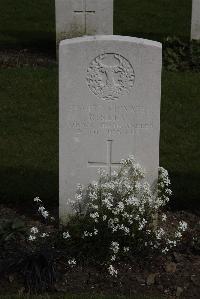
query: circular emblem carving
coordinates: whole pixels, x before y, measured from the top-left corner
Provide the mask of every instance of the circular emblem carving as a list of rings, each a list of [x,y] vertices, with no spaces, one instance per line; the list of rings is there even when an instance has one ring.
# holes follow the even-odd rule
[[[122,96],[128,94],[134,85],[135,79],[135,73],[133,68],[129,61],[121,55],[113,53],[106,53],[100,55],[93,60],[90,65],[87,71],[87,76],[86,78],[89,89],[99,98],[103,100],[118,100]]]

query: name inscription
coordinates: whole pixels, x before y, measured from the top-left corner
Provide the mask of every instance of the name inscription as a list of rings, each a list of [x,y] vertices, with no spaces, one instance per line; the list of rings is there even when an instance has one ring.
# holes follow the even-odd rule
[[[109,136],[126,134],[135,135],[139,135],[143,131],[153,130],[153,118],[150,112],[146,108],[142,106],[132,105],[116,104],[100,105],[95,104],[93,105],[89,105],[69,104],[67,110],[67,125],[68,129],[72,129],[76,134],[99,135],[104,135]]]

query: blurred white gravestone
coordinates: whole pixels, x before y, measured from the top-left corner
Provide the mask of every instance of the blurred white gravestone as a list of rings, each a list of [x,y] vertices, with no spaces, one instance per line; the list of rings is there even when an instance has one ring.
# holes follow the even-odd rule
[[[198,40],[200,40],[200,0],[193,0],[192,3],[192,14],[191,31],[191,39]]]
[[[64,39],[68,38],[77,37],[85,35],[92,35],[105,34],[113,35],[113,0],[56,0],[56,27],[57,43]]]
[[[59,120],[59,177],[60,217],[63,222],[67,221],[67,216],[72,212],[68,199],[73,199],[78,183],[85,185],[98,178],[97,170],[102,167],[110,173],[120,165],[121,159],[127,158],[131,153],[147,172],[147,178],[151,185],[158,177],[159,154],[160,110],[161,86],[162,48],[160,43],[131,37],[111,36],[95,36],[93,37],[85,37],[62,41],[60,45],[59,60],[59,109],[60,113]]]

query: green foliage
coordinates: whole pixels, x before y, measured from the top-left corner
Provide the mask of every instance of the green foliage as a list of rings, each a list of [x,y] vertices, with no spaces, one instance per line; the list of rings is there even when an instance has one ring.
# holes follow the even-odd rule
[[[20,260],[15,264],[13,268],[17,269],[22,275],[24,279],[24,284],[27,292],[32,293],[39,293],[50,290],[53,286],[55,282],[56,278],[56,274],[54,265],[55,263],[55,252],[49,245],[48,248],[41,248],[35,251],[29,252],[25,251]]]
[[[189,57],[187,55],[188,49],[187,44],[181,41],[180,39],[176,38],[172,38],[168,37],[164,42],[164,49],[163,54],[164,64],[167,69],[168,70],[172,71],[176,71],[180,69],[185,69],[183,68],[187,66],[187,61]]]
[[[0,222],[0,245],[4,245],[4,243],[24,238],[26,234],[27,230],[26,227],[25,222],[18,218],[14,218],[16,219],[1,219]]]
[[[188,42],[184,42],[182,41],[178,38],[174,38],[168,37],[168,38],[164,40],[163,47],[163,59],[165,68],[170,71],[185,71],[187,70],[200,71],[200,42],[196,41]]]

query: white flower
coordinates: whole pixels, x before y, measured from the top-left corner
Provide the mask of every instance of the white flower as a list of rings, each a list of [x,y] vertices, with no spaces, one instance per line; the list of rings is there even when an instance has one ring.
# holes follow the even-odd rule
[[[177,242],[178,241],[174,240],[167,239],[166,242],[169,246],[171,248],[176,247],[177,243]]]
[[[45,211],[45,208],[42,206],[41,205],[38,209],[38,212],[42,212],[41,213]]]
[[[163,249],[162,248],[162,253],[165,254],[170,250],[166,247]]]
[[[91,201],[93,201],[97,200],[98,197],[96,191],[92,191],[89,193],[89,197]]]
[[[176,231],[178,232],[175,232],[175,238],[179,239],[183,236],[182,235],[180,231]]]
[[[183,221],[180,221],[179,224],[179,229],[184,232],[185,231],[187,230],[188,226],[187,222]]]
[[[117,254],[119,250],[119,243],[117,242],[112,242],[111,245],[110,249],[115,253],[113,254]]]
[[[94,235],[97,235],[98,234],[98,230],[96,229],[94,229]]]
[[[165,233],[166,232],[162,229],[164,228],[161,228],[156,231],[156,236],[157,240],[161,240]]]
[[[132,206],[138,206],[139,204],[139,199],[133,196],[130,197],[126,200],[126,204]]]
[[[123,250],[125,253],[128,252],[129,252],[130,248],[128,247],[124,247]]]
[[[86,237],[92,237],[93,235],[93,234],[86,231],[84,231],[83,234],[82,238],[83,236],[83,238]]]
[[[120,226],[119,224],[119,229],[123,231],[124,231],[125,235],[128,235],[130,233],[130,229],[127,227],[123,225],[125,224],[121,224]]]
[[[44,211],[41,213],[44,218],[46,219],[49,215],[48,211],[44,210],[46,211]]]
[[[162,220],[164,223],[167,219],[167,218],[166,214],[162,214]]]
[[[123,202],[119,202],[118,205],[119,210],[122,211],[124,210],[124,206]]]
[[[76,201],[80,202],[81,200],[82,202],[82,194],[75,194],[75,197]]]
[[[104,204],[105,205],[107,209],[111,210],[111,209],[113,205],[110,201],[109,198],[104,198],[106,199],[102,200],[102,204]]]
[[[63,232],[63,238],[65,239],[69,239],[70,237],[70,236],[69,232]]]
[[[108,271],[111,276],[117,276],[118,272],[117,268],[116,270],[111,264],[108,268]]]
[[[141,222],[140,221],[138,230],[142,230],[145,226],[147,224],[147,220],[143,218]]]
[[[95,213],[90,213],[90,218],[94,219],[95,222],[99,222],[98,221],[97,219],[99,218],[99,216],[98,212],[93,212]]]
[[[29,241],[33,241],[36,240],[36,236],[34,235],[30,235],[28,239]]]
[[[75,266],[76,264],[76,260],[74,259],[70,259],[69,261],[68,259],[68,264],[71,266]]]
[[[39,197],[35,197],[34,200],[34,202],[42,202]]]
[[[41,238],[49,237],[49,234],[47,233],[42,233],[41,236]]]
[[[31,233],[33,234],[37,234],[39,231],[37,227],[32,227],[30,230]]]

